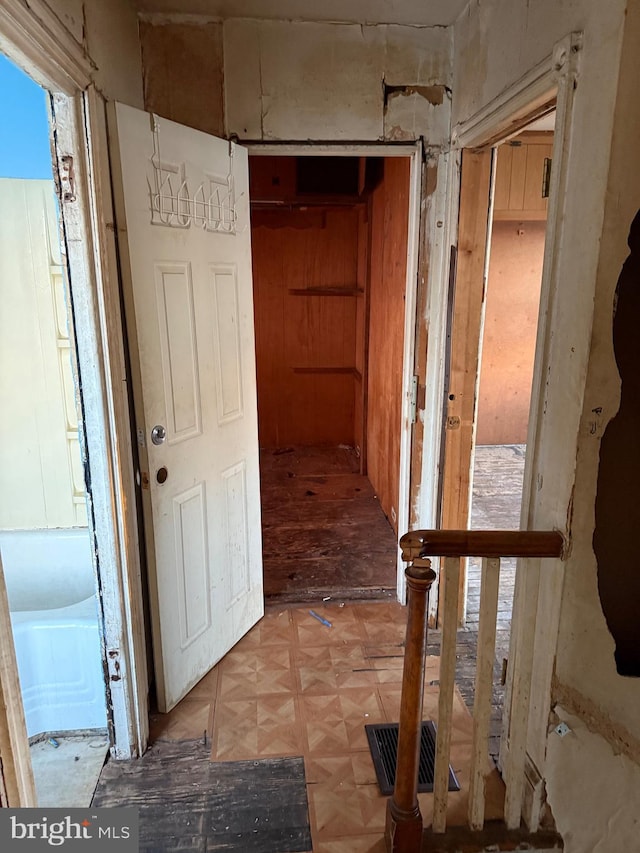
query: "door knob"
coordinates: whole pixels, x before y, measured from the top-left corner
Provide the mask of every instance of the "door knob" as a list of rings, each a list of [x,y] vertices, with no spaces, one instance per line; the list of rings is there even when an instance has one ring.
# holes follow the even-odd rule
[[[160,425],[157,425],[152,428],[151,433],[151,440],[154,445],[160,445],[165,442],[166,436],[166,430],[164,426]]]

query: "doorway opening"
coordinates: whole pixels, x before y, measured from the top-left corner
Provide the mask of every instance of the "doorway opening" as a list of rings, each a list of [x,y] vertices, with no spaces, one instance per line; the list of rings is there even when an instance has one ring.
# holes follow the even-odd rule
[[[520,529],[524,473],[545,247],[546,225],[555,118],[555,112],[550,112],[498,147],[496,152],[492,215],[487,247],[488,265],[478,384],[477,423],[474,443],[470,527],[481,529]],[[498,654],[507,657],[515,578],[516,560],[505,558],[501,565],[500,602],[498,621]],[[477,624],[479,609],[480,560],[471,560],[469,565],[466,607],[467,624]]]
[[[264,589],[266,601],[319,601],[333,599],[370,599],[395,597],[399,504],[403,500],[400,481],[411,158],[407,157],[307,156],[250,156],[251,219],[263,540]]]
[[[518,125],[481,147],[462,150],[458,257],[451,325],[451,351],[447,390],[443,524],[444,528],[515,529],[528,525],[523,507],[526,448],[533,430],[538,393],[532,386],[535,359],[539,360],[544,311],[543,262],[547,253],[546,224],[551,172],[555,99],[545,101],[543,129],[532,124],[532,117],[523,116]],[[512,640],[512,616],[516,585],[516,560],[501,559],[495,659],[496,688],[493,693],[490,752],[497,762],[501,746],[502,715],[507,666]],[[480,617],[481,560],[461,561],[459,624],[471,644],[476,644]]]
[[[11,133],[3,141],[0,201],[0,229],[3,313],[0,322],[0,410],[1,467],[0,544],[38,802],[40,806],[89,805],[108,746],[106,696],[97,598],[87,508],[79,416],[79,393],[75,367],[75,341],[69,304],[67,263],[52,168],[46,92],[7,59],[0,55],[3,113],[11,115]]]

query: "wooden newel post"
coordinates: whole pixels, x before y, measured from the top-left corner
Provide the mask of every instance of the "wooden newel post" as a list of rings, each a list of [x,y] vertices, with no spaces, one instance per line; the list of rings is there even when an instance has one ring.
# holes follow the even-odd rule
[[[433,582],[436,578],[429,559],[417,557],[405,571],[408,589],[408,612],[399,726],[397,764],[394,792],[387,805],[385,837],[388,853],[417,853],[421,850],[423,825],[417,795],[426,647],[427,643],[428,595]]]

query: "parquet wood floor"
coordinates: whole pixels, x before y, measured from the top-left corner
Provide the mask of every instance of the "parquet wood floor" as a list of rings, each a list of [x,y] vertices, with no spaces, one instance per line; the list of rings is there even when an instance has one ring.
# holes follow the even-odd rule
[[[384,826],[386,799],[379,793],[364,727],[368,723],[395,722],[399,719],[406,610],[392,601],[315,605],[313,610],[332,625],[328,627],[311,615],[308,607],[269,607],[265,616],[170,714],[154,717],[151,736],[158,741],[179,736],[204,737],[206,731],[199,729],[207,713],[206,737],[211,741],[212,762],[256,760],[303,756],[304,762],[313,850],[319,853],[384,850],[379,845]],[[466,821],[468,778],[473,721],[460,694],[456,691],[452,745],[452,765],[462,785],[462,791],[450,794],[448,818],[452,825]],[[437,719],[438,658],[428,657],[424,693],[424,719]],[[502,814],[503,798],[501,781],[488,760],[488,814],[498,819]],[[431,796],[419,795],[426,823],[431,817]]]

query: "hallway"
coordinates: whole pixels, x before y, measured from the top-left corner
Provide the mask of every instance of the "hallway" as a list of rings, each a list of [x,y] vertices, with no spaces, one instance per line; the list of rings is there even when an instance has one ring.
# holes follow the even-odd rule
[[[364,727],[368,723],[398,722],[400,700],[406,611],[396,602],[344,603],[317,605],[314,609],[330,626],[313,617],[307,607],[269,607],[265,616],[171,713],[151,717],[152,749],[163,755],[169,742],[182,742],[186,755],[197,741],[210,743],[210,759],[226,770],[231,762],[241,771],[245,761],[250,761],[258,774],[265,761],[277,770],[280,760],[303,756],[310,829],[314,853],[376,853],[385,849],[382,840],[387,799],[378,788]],[[135,771],[135,761],[130,773],[122,763],[110,762],[103,772],[93,805],[115,806],[126,801],[140,806],[142,831],[140,850],[152,853],[154,822],[144,817],[162,800],[168,825],[182,821],[186,799],[194,794],[190,764],[165,758],[166,769],[171,772],[170,783]],[[450,793],[448,819],[451,825],[465,823],[473,720],[459,692],[455,693],[451,764],[462,790]],[[424,695],[424,719],[437,717],[438,657],[428,655]],[[502,817],[503,787],[496,769],[487,778],[487,818]],[[216,782],[216,795],[234,814],[240,810],[244,792],[235,785],[226,790],[223,782]],[[272,852],[307,850],[299,846],[247,846],[246,836],[237,842],[233,836],[225,850]],[[430,822],[431,794],[419,794],[425,823]],[[233,831],[251,837],[254,823],[247,823]],[[438,632],[433,632],[434,648],[438,645]],[[188,849],[217,849],[196,846]]]
[[[292,596],[301,561],[320,588],[334,593],[328,603],[307,589],[307,606],[286,605],[278,598],[267,606],[265,617],[233,648],[169,714],[151,715],[150,771],[135,761],[129,771],[122,763],[110,762],[104,768],[93,805],[137,804],[141,811],[141,851],[155,851],[155,810],[162,806],[169,830],[177,833],[185,808],[204,809],[200,790],[196,806],[189,805],[194,794],[194,771],[204,787],[215,785],[216,801],[231,831],[206,839],[206,844],[231,844],[223,849],[266,853],[253,822],[257,806],[244,802],[247,767],[256,778],[290,779],[291,813],[283,818],[267,792],[260,793],[260,822],[279,822],[279,851],[306,851],[303,840],[310,835],[315,853],[377,853],[382,850],[386,800],[378,788],[364,726],[371,723],[398,722],[407,611],[395,601],[349,601],[334,592],[328,572],[335,557],[339,567],[348,565],[340,549],[350,543],[371,541],[371,526],[394,547],[394,537],[371,492],[362,487],[363,478],[347,467],[355,467],[354,458],[345,447],[334,451],[276,454],[267,459],[269,477],[263,479],[263,494],[270,503],[265,509],[265,558],[277,562],[277,541],[292,548],[281,561],[295,576],[285,594]],[[479,567],[471,561],[469,572],[469,604],[466,628],[458,631],[457,684],[454,702],[452,766],[462,789],[449,795],[448,824],[465,823],[467,805],[477,638]],[[476,456],[473,516],[474,527],[516,527],[524,459],[524,447],[478,447]],[[503,695],[500,679],[502,658],[507,652],[515,562],[505,560],[501,580],[501,608],[495,668],[490,755],[495,760],[498,751]],[[437,719],[439,630],[429,631],[423,719]],[[497,769],[488,776],[487,818],[502,817],[503,788]],[[283,488],[289,515],[288,525],[276,525],[278,484]],[[220,764],[220,771],[194,770],[194,761],[178,760],[177,755]],[[426,825],[431,815],[431,794],[418,795]],[[354,576],[366,583],[368,562],[360,575],[354,562],[354,575],[339,574],[342,581]],[[347,515],[349,501],[356,504],[362,526]],[[204,849],[205,838],[192,838],[192,850]],[[332,515],[332,529],[321,527],[327,511]],[[273,798],[281,797],[280,781],[272,787]],[[169,782],[162,767],[172,768]],[[300,576],[296,587],[305,595]],[[325,537],[313,542],[314,531]],[[311,609],[329,625],[311,615]],[[382,548],[371,552],[379,558]]]

